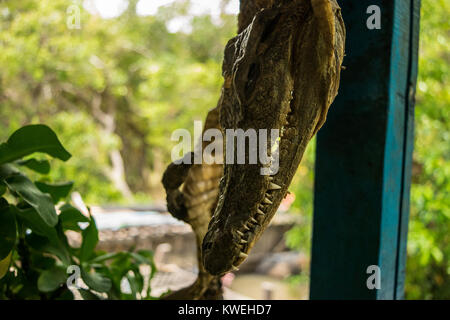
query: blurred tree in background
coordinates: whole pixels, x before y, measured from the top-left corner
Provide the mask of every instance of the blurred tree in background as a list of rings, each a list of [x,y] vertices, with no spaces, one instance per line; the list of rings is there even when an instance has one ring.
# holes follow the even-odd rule
[[[219,24],[208,15],[194,17],[191,32],[170,33],[165,25],[168,20],[185,15],[189,2],[183,1],[161,8],[156,16],[140,16],[136,14],[136,0],[130,1],[127,10],[117,18],[105,19],[89,13],[81,7],[81,29],[70,29],[67,25],[67,8],[75,2],[67,0],[41,1],[25,0],[20,1],[3,1],[0,5],[0,44],[2,53],[0,57],[0,104],[0,137],[4,138],[24,124],[40,122],[47,124],[56,130],[69,149],[76,150],[77,159],[62,171],[56,171],[51,179],[62,180],[78,177],[76,189],[91,203],[148,201],[149,196],[162,197],[160,179],[163,169],[170,158],[170,151],[174,143],[170,141],[171,132],[177,128],[193,129],[193,119],[203,120],[208,109],[215,107],[220,93],[222,54],[225,43],[235,32],[236,16],[221,14]]]
[[[62,169],[56,166],[48,178],[53,181],[76,180],[75,190],[79,191],[88,203],[126,203],[164,201],[160,180],[163,170],[170,159],[170,152],[175,143],[170,141],[171,132],[178,128],[193,129],[193,120],[203,120],[208,110],[216,105],[222,84],[221,69],[224,45],[236,32],[236,17],[222,12],[219,21],[209,15],[193,16],[190,31],[169,32],[168,21],[188,15],[189,1],[178,1],[171,5],[160,8],[156,15],[141,16],[136,14],[137,0],[129,0],[128,8],[117,18],[105,19],[81,9],[81,29],[69,29],[66,24],[68,7],[75,2],[68,0],[37,1],[33,0],[7,0],[0,3],[0,141],[21,126],[30,123],[45,123],[53,128],[63,142],[75,155]],[[420,64],[416,113],[416,137],[408,250],[406,293],[408,298],[450,298],[450,120],[449,64],[450,4],[447,0],[422,0]],[[314,155],[315,144],[310,143],[290,190],[297,196],[292,210],[301,216],[302,222],[286,234],[288,246],[308,253],[310,249]]]
[[[450,11],[450,2],[445,0],[432,1],[426,0],[422,1],[420,54],[419,59],[419,73],[416,108],[416,129],[410,223],[408,242],[408,256],[406,276],[406,288],[407,298],[425,299],[450,299],[450,88],[450,23],[449,19]]]

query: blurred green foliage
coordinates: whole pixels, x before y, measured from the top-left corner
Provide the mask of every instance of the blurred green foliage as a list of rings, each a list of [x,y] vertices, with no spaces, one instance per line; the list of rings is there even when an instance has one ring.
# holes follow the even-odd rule
[[[426,0],[422,1],[420,54],[419,59],[419,73],[416,109],[416,129],[412,191],[411,198],[411,213],[408,242],[408,256],[406,276],[406,292],[407,298],[423,299],[450,299],[450,88],[450,22],[448,18],[450,14],[450,2],[445,0],[434,1]]]
[[[116,19],[103,19],[88,12],[81,6],[81,29],[71,29],[67,27],[68,7],[79,2],[67,0],[40,1],[30,0],[0,2],[0,46],[2,54],[0,58],[0,104],[0,138],[6,138],[10,132],[26,124],[39,122],[50,125],[77,155],[77,160],[51,173],[51,178],[57,180],[76,179],[75,189],[81,192],[88,203],[123,202],[134,202],[139,199],[162,198],[160,180],[163,169],[170,160],[170,149],[176,143],[170,141],[171,133],[178,128],[193,130],[193,120],[203,120],[208,110],[216,106],[222,81],[221,75],[222,53],[227,40],[236,32],[236,16],[222,14],[219,22],[208,15],[193,17],[192,32],[170,33],[165,24],[172,19],[184,15],[190,2],[180,1],[160,9],[156,16],[138,16],[134,10],[137,0],[130,1],[128,9]]]
[[[160,9],[155,16],[137,16],[134,9],[137,0],[131,0],[127,11],[115,19],[104,19],[81,10],[81,29],[68,29],[66,9],[74,1],[64,0],[41,1],[27,0],[7,0],[0,3],[0,70],[0,138],[4,139],[14,130],[25,124],[39,122],[49,124],[76,156],[65,166],[50,172],[48,180],[76,180],[74,189],[80,192],[88,203],[129,202],[163,198],[160,180],[162,172],[169,161],[171,147],[176,143],[169,140],[172,130],[179,128],[193,129],[193,120],[203,120],[208,109],[215,107],[220,93],[222,53],[226,42],[236,32],[236,17],[222,13],[219,23],[207,15],[193,17],[192,32],[169,33],[166,25],[171,19],[185,15],[190,1],[181,1]],[[449,63],[450,3],[445,0],[422,0],[420,64],[416,111],[416,133],[408,253],[406,293],[408,298],[450,298],[450,123]],[[290,189],[297,196],[292,210],[302,216],[302,222],[286,234],[288,246],[309,252],[311,234],[313,175],[315,143],[311,141]],[[123,162],[123,173],[112,157],[118,150]]]

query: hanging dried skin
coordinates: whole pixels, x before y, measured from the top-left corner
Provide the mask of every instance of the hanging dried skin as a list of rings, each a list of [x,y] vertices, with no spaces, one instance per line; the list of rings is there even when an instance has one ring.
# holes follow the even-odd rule
[[[264,164],[254,165],[226,164],[220,188],[220,198],[202,245],[204,267],[212,274],[218,275],[234,269],[247,257],[249,251],[268,225],[284,197],[308,143],[325,121],[328,110],[337,93],[342,62],[344,55],[345,29],[338,4],[335,0],[292,0],[278,2],[273,7],[260,10],[247,27],[227,44],[223,67],[224,84],[220,106],[220,124],[223,129],[278,129],[284,133],[279,145],[280,155],[278,173],[272,177],[260,175],[260,169]]]

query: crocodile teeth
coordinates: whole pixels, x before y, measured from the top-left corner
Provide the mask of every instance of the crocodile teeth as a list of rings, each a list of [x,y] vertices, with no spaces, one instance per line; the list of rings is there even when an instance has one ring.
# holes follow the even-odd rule
[[[232,265],[232,270],[237,271],[240,269],[236,267],[237,266]]]
[[[273,177],[272,176],[268,176],[267,180],[268,179],[270,181],[274,180],[273,179]]]
[[[243,236],[244,236],[244,232],[243,234],[242,232],[238,230],[236,231],[238,235]]]
[[[245,224],[243,225],[244,229],[249,230],[251,229],[246,225]]]
[[[241,244],[245,244],[249,242],[248,241],[241,239],[240,242]]]
[[[271,202],[266,196],[263,201],[264,203],[268,204],[272,204],[272,200]]]
[[[258,221],[252,217],[251,219],[250,217],[250,221],[255,222],[253,223],[258,223]]]
[[[262,210],[258,208],[257,211],[257,213],[261,215],[265,215],[265,214]]]
[[[240,259],[241,258],[245,258],[244,259],[248,257],[249,256],[245,253],[241,251],[239,254]]]
[[[270,190],[277,190],[281,189],[281,186],[278,185],[272,182],[270,182],[269,187]]]

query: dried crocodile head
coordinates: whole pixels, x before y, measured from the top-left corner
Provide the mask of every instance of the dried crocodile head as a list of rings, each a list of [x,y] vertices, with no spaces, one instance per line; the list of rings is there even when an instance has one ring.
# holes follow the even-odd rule
[[[279,142],[279,170],[275,176],[261,175],[262,164],[226,164],[220,186],[219,200],[202,245],[203,262],[207,271],[216,276],[235,269],[245,260],[249,251],[268,225],[284,197],[309,141],[324,123],[330,105],[337,94],[344,51],[345,29],[339,7],[335,0],[285,0],[276,6],[259,11],[249,26],[227,44],[223,66],[224,86],[221,99],[220,122],[222,129],[279,129],[281,138]]]

